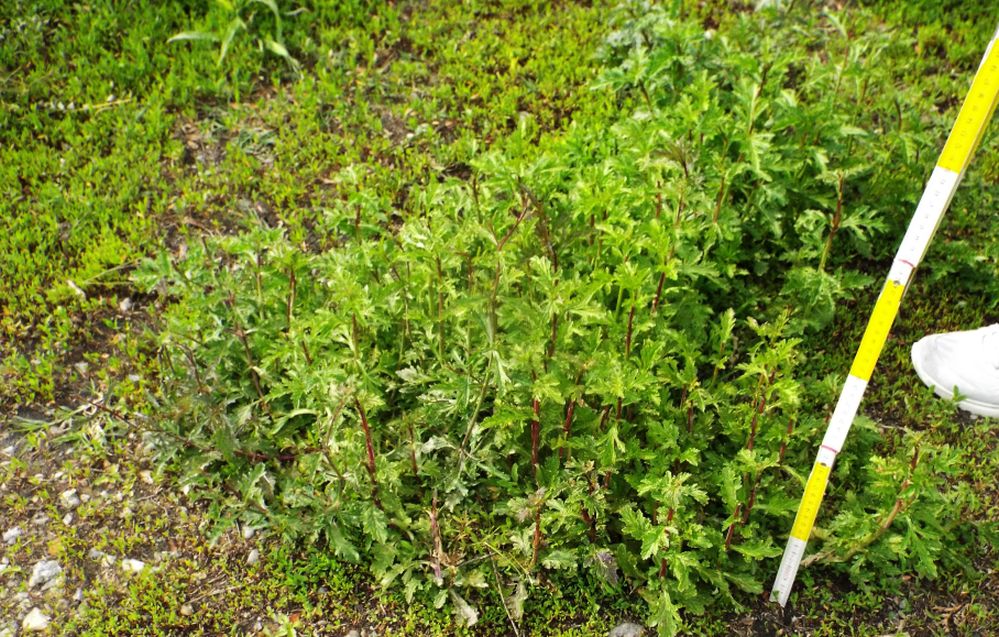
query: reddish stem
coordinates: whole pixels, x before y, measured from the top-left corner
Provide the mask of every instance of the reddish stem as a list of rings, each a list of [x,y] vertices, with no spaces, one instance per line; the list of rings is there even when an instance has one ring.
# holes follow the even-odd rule
[[[539,458],[540,426],[540,401],[535,397],[532,402],[533,418],[531,422],[531,461],[535,479],[537,479],[538,472]]]
[[[749,517],[752,509],[755,503],[756,494],[761,475],[761,473],[758,473],[755,479],[742,516],[741,524],[744,525],[748,523]]]
[[[788,443],[789,440],[793,432],[794,425],[794,421],[793,417],[789,417],[785,438],[781,445],[779,452],[779,463],[782,463],[784,459]]]
[[[359,400],[355,399],[355,405],[358,411],[365,437],[365,441],[367,458],[367,469],[372,485],[372,494],[374,503],[381,509],[381,505],[378,495],[378,483],[376,474],[375,455],[371,431],[365,410]]]
[[[666,273],[662,272],[659,279],[656,292],[652,303],[651,312],[654,315],[656,312],[660,301],[666,278]]]
[[[595,544],[597,540],[596,533],[595,520],[584,507],[581,510],[581,517],[588,526],[588,536],[591,544]]]
[[[563,434],[565,441],[563,446],[559,451],[559,457],[568,460],[569,456],[568,441],[571,431],[571,427],[574,415],[575,401],[571,399],[567,401],[566,413],[563,425]]]
[[[630,356],[630,354],[632,343],[633,323],[635,314],[635,305],[632,304],[629,314],[627,326],[625,346],[626,346],[626,358]]]
[[[727,192],[726,185],[726,179],[727,175],[723,173],[718,193],[716,199],[713,215],[713,223],[717,225],[723,200]]]
[[[608,418],[611,407],[606,405],[602,413],[598,428],[599,428],[600,433],[603,433],[606,422]]]
[[[760,395],[751,421],[751,427],[749,437],[746,446],[747,450],[752,450],[755,443],[755,436],[757,432],[758,422],[759,416],[764,412],[766,404],[766,392],[774,380],[776,371],[773,371],[765,381],[761,381]]]
[[[497,243],[497,252],[501,251],[506,243],[512,236],[529,212],[529,207],[524,205],[514,224],[503,238]]]
[[[728,551],[730,547],[733,537],[737,521],[742,509],[742,504],[738,502],[733,516],[733,520],[728,529],[725,541],[725,550]]]

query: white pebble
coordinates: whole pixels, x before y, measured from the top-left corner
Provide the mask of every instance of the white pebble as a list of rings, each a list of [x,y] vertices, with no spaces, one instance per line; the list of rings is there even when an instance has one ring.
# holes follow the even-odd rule
[[[253,565],[260,561],[260,554],[258,549],[254,548],[249,553],[247,559],[247,565]]]
[[[50,584],[56,581],[62,573],[62,569],[56,560],[41,560],[34,565],[28,584],[29,589],[38,586],[49,587]]]
[[[65,515],[62,519],[62,521],[65,526],[69,526],[72,523],[73,519],[73,513],[70,512]]]
[[[69,509],[75,509],[81,502],[76,489],[70,489],[60,493],[60,501],[63,507]]]
[[[10,545],[14,544],[23,532],[17,525],[5,531],[2,537],[3,541],[7,544]]]
[[[46,630],[50,621],[50,617],[41,612],[36,606],[22,619],[22,630],[26,632],[38,632]]]
[[[91,548],[88,552],[88,557],[93,560],[98,562],[106,567],[110,567],[114,565],[115,561],[115,557],[95,548]]]
[[[121,559],[121,567],[123,571],[133,573],[139,573],[145,569],[145,563],[140,560],[129,558]]]
[[[624,622],[612,629],[609,634],[609,637],[641,637],[645,634],[645,629],[643,626],[629,622]]]

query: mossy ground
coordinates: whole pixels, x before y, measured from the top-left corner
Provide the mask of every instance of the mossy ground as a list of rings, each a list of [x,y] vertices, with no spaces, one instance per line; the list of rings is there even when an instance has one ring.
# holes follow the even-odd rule
[[[362,572],[339,565],[318,548],[292,547],[275,538],[211,535],[211,512],[189,502],[170,477],[148,473],[136,416],[156,393],[156,369],[146,333],[159,308],[129,287],[127,273],[137,260],[162,248],[178,253],[204,233],[231,232],[256,223],[282,226],[306,250],[328,249],[339,241],[324,229],[325,210],[385,202],[410,211],[409,192],[439,174],[467,175],[469,160],[484,149],[512,143],[509,133],[527,116],[544,136],[613,107],[611,95],[586,88],[595,71],[592,53],[606,33],[609,3],[480,2],[348,3],[313,7],[284,20],[285,39],[301,70],[258,48],[269,27],[261,21],[237,38],[220,66],[217,44],[165,42],[174,32],[224,25],[225,9],[148,2],[6,3],[0,13],[0,272],[0,446],[14,451],[0,455],[1,530],[19,525],[26,534],[3,551],[12,566],[0,573],[0,629],[15,620],[15,599],[32,564],[46,556],[59,560],[65,570],[64,595],[50,594],[54,634],[344,633],[353,628],[412,635],[465,633],[448,612],[405,602],[395,593],[379,593]],[[889,449],[904,428],[973,452],[976,462],[963,468],[959,480],[973,488],[982,506],[968,514],[985,528],[999,520],[999,445],[993,421],[968,419],[919,384],[906,359],[909,345],[926,332],[975,326],[996,321],[994,223],[991,219],[999,173],[991,135],[959,195],[889,341],[865,408]],[[955,544],[977,543],[983,551],[967,568],[951,567],[936,581],[879,581],[859,590],[821,568],[804,572],[790,610],[781,613],[761,600],[739,614],[690,618],[691,631],[700,634],[992,634],[999,630],[999,581],[991,542],[955,536]],[[868,13],[866,27],[916,31],[926,78],[899,78],[915,85],[912,109],[931,105],[944,128],[991,27],[974,12],[921,10],[883,2]],[[549,593],[529,601],[519,634],[592,635],[644,612],[640,600],[614,598],[565,582],[550,582]],[[809,352],[816,370],[841,374],[863,327],[870,298],[841,310],[822,347]],[[147,572],[130,577],[87,556],[90,548],[147,562]],[[491,600],[474,634],[510,634],[513,629],[500,604]],[[64,524],[58,495],[71,487],[90,496]],[[953,270],[948,256],[963,251],[980,252],[984,271]],[[710,28],[725,23],[727,8],[711,2],[696,9]],[[259,563],[246,564],[251,549],[260,550]],[[83,605],[69,598],[80,586]]]

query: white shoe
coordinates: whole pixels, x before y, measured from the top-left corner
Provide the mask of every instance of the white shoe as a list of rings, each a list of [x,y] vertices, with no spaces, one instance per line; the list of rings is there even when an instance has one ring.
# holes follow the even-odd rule
[[[938,396],[952,400],[956,391],[964,398],[957,405],[964,410],[982,416],[999,417],[999,324],[973,330],[931,335],[923,338],[912,346],[911,356],[914,367],[921,380],[933,389]]]

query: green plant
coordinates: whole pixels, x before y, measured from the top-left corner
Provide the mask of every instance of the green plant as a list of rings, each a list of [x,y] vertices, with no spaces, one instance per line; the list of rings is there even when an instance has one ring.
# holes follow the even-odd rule
[[[260,51],[266,50],[280,57],[296,72],[299,68],[299,63],[288,51],[283,34],[283,17],[276,0],[214,0],[218,14],[212,14],[210,21],[220,27],[210,31],[184,31],[171,36],[167,42],[194,41],[206,41],[220,44],[217,63],[221,67],[236,37],[243,32],[253,35],[257,46]],[[297,15],[301,10],[283,12],[286,17]]]
[[[846,267],[858,257],[882,256],[878,238],[898,224],[894,206],[913,167],[904,154],[912,132],[865,133],[862,122],[895,113],[891,95],[870,89],[873,62],[894,44],[876,33],[854,40],[830,17],[827,47],[844,61],[833,67],[808,52],[811,40],[788,26],[747,15],[732,27],[731,38],[708,37],[696,22],[675,20],[660,10],[624,11],[602,57],[607,69],[594,88],[616,91],[623,112],[612,120],[584,122],[537,152],[524,150],[538,137],[532,118],[522,116],[504,149],[476,157],[469,181],[444,178],[409,192],[410,213],[399,219],[388,206],[360,197],[335,202],[322,221],[338,241],[328,253],[302,253],[277,229],[194,242],[177,264],[162,256],[141,266],[135,284],[175,300],[157,340],[164,389],[153,435],[162,461],[177,465],[183,481],[216,498],[214,506],[291,538],[322,538],[342,560],[366,562],[384,586],[398,582],[408,597],[425,590],[439,606],[451,602],[462,622],[475,623],[474,590],[492,586],[520,591],[554,571],[580,572],[612,589],[637,585],[650,604],[650,622],[669,635],[681,629],[681,610],[697,614],[719,598],[736,605],[741,594],[760,592],[796,504],[830,384],[806,390],[798,378],[800,337],[831,321],[834,305],[869,278]],[[929,550],[867,550],[897,540],[888,528],[827,545],[831,559],[865,558],[906,568],[936,559],[931,518],[955,520],[961,494],[933,492],[930,486],[952,457],[943,452],[926,454],[918,487],[928,491],[903,512],[928,540]],[[844,455],[837,473],[866,487],[851,496],[867,514],[896,508],[889,481],[862,472],[873,457],[871,439],[858,432],[856,446]],[[848,508],[829,528],[850,529],[858,510]]]

